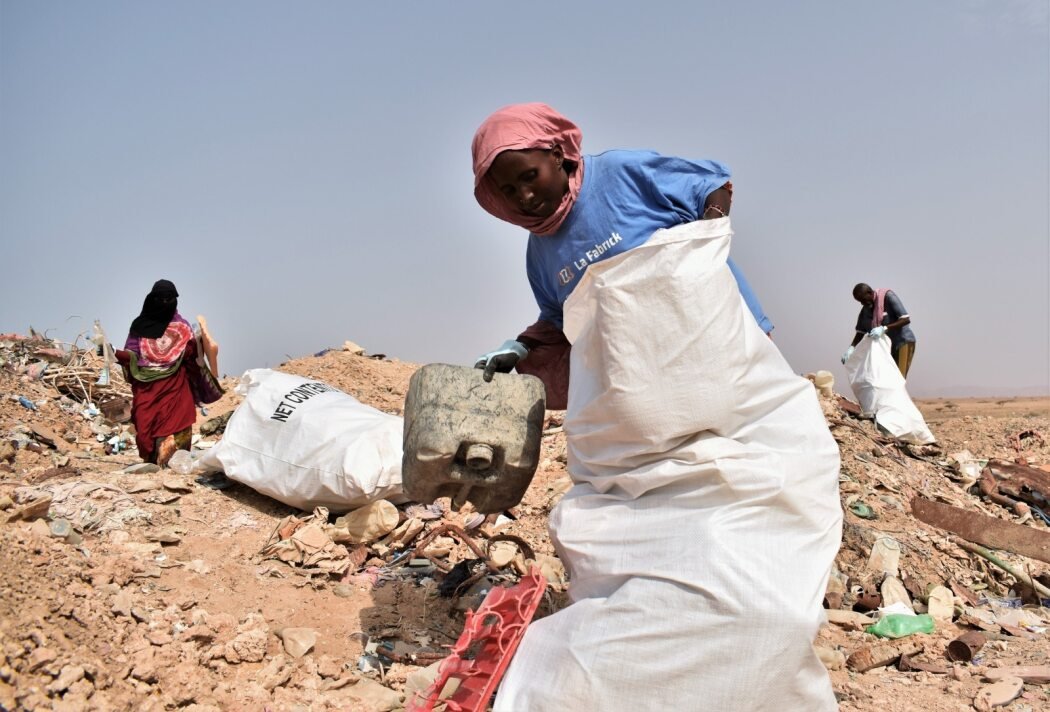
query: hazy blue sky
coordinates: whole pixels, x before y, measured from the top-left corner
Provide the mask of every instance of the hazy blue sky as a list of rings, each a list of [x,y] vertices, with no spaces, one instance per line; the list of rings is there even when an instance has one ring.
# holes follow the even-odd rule
[[[469,145],[476,126],[495,108],[519,101],[547,101],[582,126],[584,152],[633,147],[727,162],[734,172],[734,253],[776,324],[776,341],[798,373],[829,368],[848,392],[839,356],[851,340],[858,307],[849,292],[857,280],[896,290],[912,314],[919,345],[908,388],[916,395],[1050,393],[1050,107],[1047,0],[956,0],[857,2],[308,2],[93,2],[0,0],[0,331],[39,329],[67,339],[99,317],[118,345],[155,279],[175,281],[184,315],[206,314],[222,347],[222,370],[231,374],[354,340],[368,350],[410,361],[467,363],[533,322],[537,314],[524,272],[525,232],[489,217],[473,200]]]

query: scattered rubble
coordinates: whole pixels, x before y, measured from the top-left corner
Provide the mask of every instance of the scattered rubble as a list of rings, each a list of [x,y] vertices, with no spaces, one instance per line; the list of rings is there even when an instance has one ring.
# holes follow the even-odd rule
[[[549,511],[570,487],[560,412],[547,412],[537,475],[519,506],[489,516],[441,499],[431,505],[382,503],[336,519],[323,509],[296,511],[234,482],[219,482],[223,488],[138,461],[130,428],[116,399],[124,386],[115,370],[107,387],[94,388],[104,363],[91,351],[31,336],[0,335],[0,392],[31,401],[34,411],[15,397],[0,398],[0,709],[198,710],[245,709],[401,709],[438,680],[438,665],[461,638],[468,616],[491,590],[518,584],[535,565],[547,583],[536,616],[566,605],[566,575],[545,532]],[[815,643],[844,710],[870,711],[987,709],[1036,710],[1050,706],[1050,613],[1041,603],[1050,568],[1033,553],[1002,540],[974,542],[914,516],[916,497],[1030,536],[1047,537],[1045,480],[1050,450],[1043,435],[1050,427],[1045,399],[1025,410],[987,416],[943,403],[921,404],[941,446],[907,446],[884,436],[822,382],[824,412],[843,453],[840,488],[845,517],[843,542],[826,595],[828,622]],[[351,346],[282,364],[280,369],[329,383],[386,412],[400,414],[414,365],[369,356]],[[932,618],[934,630],[888,641],[868,632],[882,617],[917,615]],[[218,438],[238,398],[228,387],[226,397],[209,407],[209,438]],[[438,693],[444,699],[456,693],[454,677]]]

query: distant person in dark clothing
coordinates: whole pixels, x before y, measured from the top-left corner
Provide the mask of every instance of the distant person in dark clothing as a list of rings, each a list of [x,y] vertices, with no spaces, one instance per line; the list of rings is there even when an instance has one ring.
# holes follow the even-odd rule
[[[856,336],[842,358],[844,364],[852,354],[855,347],[866,334],[876,339],[888,334],[891,341],[891,353],[902,375],[906,378],[914,357],[916,342],[915,336],[910,327],[911,318],[898,296],[889,289],[876,290],[864,283],[859,283],[853,289],[853,297],[862,304],[856,327]]]
[[[215,402],[222,394],[222,389],[209,369],[217,369],[217,346],[208,334],[205,320],[199,316],[202,332],[198,337],[188,321],[177,312],[178,293],[174,284],[167,280],[158,280],[145,298],[140,315],[132,322],[124,349],[115,353],[133,392],[132,413],[139,455],[145,461],[165,466],[176,450],[191,450],[192,428],[196,418],[196,404]],[[197,358],[200,351],[207,358]]]

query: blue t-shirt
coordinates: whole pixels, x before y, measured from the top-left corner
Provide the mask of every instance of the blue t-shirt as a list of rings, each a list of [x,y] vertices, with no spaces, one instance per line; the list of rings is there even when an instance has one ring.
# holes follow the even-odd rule
[[[656,230],[699,220],[708,195],[725,184],[730,178],[729,168],[716,161],[693,161],[646,151],[612,150],[600,154],[583,156],[585,166],[582,185],[574,205],[557,232],[550,236],[530,235],[527,252],[527,272],[540,312],[540,319],[562,327],[564,303],[589,265],[644,244]],[[747,305],[766,334],[774,328],[740,270],[730,259],[729,264]]]

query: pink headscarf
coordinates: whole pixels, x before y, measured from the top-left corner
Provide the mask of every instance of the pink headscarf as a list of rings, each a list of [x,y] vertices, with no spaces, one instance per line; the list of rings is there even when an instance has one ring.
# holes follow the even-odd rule
[[[882,325],[882,321],[885,315],[885,308],[884,304],[886,294],[891,290],[887,289],[876,289],[873,307],[872,329]]]
[[[472,153],[475,182],[474,194],[479,204],[493,216],[540,235],[550,235],[557,231],[574,204],[582,183],[584,165],[581,156],[582,133],[577,126],[548,105],[540,103],[528,103],[507,106],[495,112],[484,121],[475,134],[472,144]],[[565,160],[575,162],[577,167],[569,176],[569,187],[557,210],[547,218],[530,216],[508,202],[487,174],[493,162],[500,153],[507,150],[551,149],[555,144],[561,147]]]

